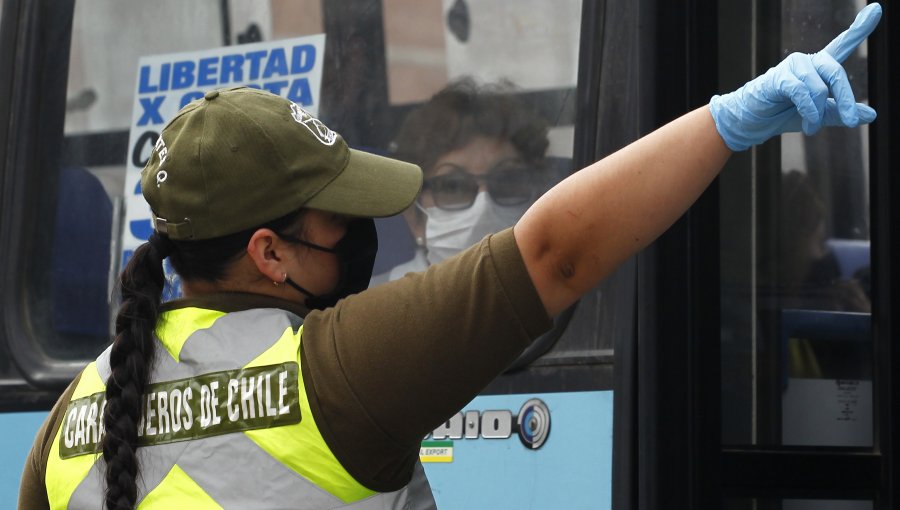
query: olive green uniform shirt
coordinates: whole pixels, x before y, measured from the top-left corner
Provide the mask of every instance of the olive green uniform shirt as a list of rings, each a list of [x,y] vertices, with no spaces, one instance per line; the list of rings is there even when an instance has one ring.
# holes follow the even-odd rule
[[[228,312],[253,308],[283,308],[305,317],[301,347],[303,377],[314,418],[329,447],[348,472],[367,488],[381,492],[398,490],[409,481],[422,438],[462,408],[521,353],[531,341],[552,326],[526,270],[510,228],[444,262],[342,300],[334,308],[311,312],[294,303],[252,294],[223,294],[168,302],[163,310],[191,306]],[[49,452],[78,379],[75,379],[58,401],[37,435],[21,481],[19,509],[49,508],[44,483]]]

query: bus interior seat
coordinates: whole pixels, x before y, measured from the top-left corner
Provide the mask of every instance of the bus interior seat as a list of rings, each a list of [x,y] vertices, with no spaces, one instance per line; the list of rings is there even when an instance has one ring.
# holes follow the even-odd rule
[[[846,239],[833,238],[826,241],[827,246],[834,254],[840,268],[842,278],[852,278],[861,269],[870,265],[870,241],[866,240]]]
[[[53,321],[55,330],[62,334],[104,337],[109,335],[108,319],[109,315],[108,277],[110,259],[112,212],[112,203],[98,178],[82,167],[68,166],[61,169],[59,179],[59,193],[56,214],[52,258]]]

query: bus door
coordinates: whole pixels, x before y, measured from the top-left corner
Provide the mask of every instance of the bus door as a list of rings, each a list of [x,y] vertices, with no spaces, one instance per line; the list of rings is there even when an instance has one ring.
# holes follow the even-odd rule
[[[853,510],[897,508],[897,352],[893,317],[897,317],[897,280],[890,261],[895,260],[897,206],[895,176],[898,119],[890,91],[896,89],[896,64],[890,54],[898,34],[895,5],[883,2],[884,18],[872,37],[844,62],[856,99],[874,106],[880,115],[874,124],[853,129],[824,129],[813,137],[789,133],[732,156],[715,183],[681,220],[638,258],[638,333],[627,363],[617,360],[617,392],[625,404],[616,408],[617,431],[635,431],[615,443],[624,460],[616,464],[618,508],[832,509]],[[815,53],[846,28],[866,2],[849,0],[831,2],[758,0],[750,2],[677,3],[657,2],[644,11],[653,38],[654,74],[673,78],[654,81],[654,124],[660,124],[684,111],[705,105],[713,93],[734,90],[796,51]]]

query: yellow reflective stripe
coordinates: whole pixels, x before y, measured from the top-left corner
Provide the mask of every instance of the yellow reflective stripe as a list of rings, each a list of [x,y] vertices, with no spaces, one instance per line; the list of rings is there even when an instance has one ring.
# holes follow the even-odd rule
[[[93,465],[99,457],[99,454],[84,455],[77,458],[65,460],[61,459],[59,449],[61,435],[66,429],[67,424],[63,421],[52,443],[48,459],[45,483],[47,490],[50,508],[63,510],[67,507],[69,500],[76,489],[87,475]],[[84,370],[73,394],[73,400],[105,390],[105,384],[100,378],[96,368],[96,363],[92,362]]]
[[[176,464],[157,487],[148,494],[137,507],[138,510],[189,508],[193,510],[205,510],[210,509],[221,510],[222,506],[217,503],[192,479]]]
[[[46,486],[50,508],[54,510],[63,510],[67,508],[69,500],[76,489],[88,474],[91,468],[101,455],[97,454],[84,455],[79,457],[65,460],[59,459],[59,435],[58,433],[51,448],[47,472]],[[51,467],[53,463],[58,463],[57,467]],[[51,472],[53,476],[51,481]]]
[[[96,366],[96,362],[92,362],[85,367],[82,373],[77,386],[72,396],[72,400],[88,396],[101,391],[105,391],[105,381],[101,380]]]
[[[193,307],[187,307],[164,312],[159,317],[155,332],[166,350],[175,361],[179,361],[180,352],[187,339],[198,330],[210,328],[218,318],[224,316],[225,312]]]
[[[348,503],[357,501],[376,494],[358,483],[340,464],[326,444],[314,421],[306,395],[301,368],[298,374],[299,386],[302,392],[300,401],[302,420],[297,424],[268,429],[248,431],[244,433],[265,451],[283,464],[289,467],[322,489]],[[295,360],[300,364],[300,347],[302,331],[302,326],[295,336],[291,328],[287,328],[281,338],[269,349],[247,365],[247,367],[262,366],[282,362],[286,360]]]

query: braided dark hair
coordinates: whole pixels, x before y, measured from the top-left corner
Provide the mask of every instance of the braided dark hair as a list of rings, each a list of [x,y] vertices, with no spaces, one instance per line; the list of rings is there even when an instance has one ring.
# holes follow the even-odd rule
[[[106,467],[105,475],[107,486],[105,501],[107,510],[134,509],[137,496],[136,478],[138,469],[136,454],[138,425],[142,414],[141,398],[149,381],[149,368],[156,352],[153,335],[165,280],[162,261],[166,254],[159,251],[166,242],[157,237],[150,243],[145,243],[136,250],[120,277],[121,306],[116,320],[115,337],[110,356],[111,374],[106,386],[106,403],[103,419],[105,434],[101,445]]]
[[[141,398],[149,384],[156,343],[153,335],[157,322],[165,280],[163,261],[169,255],[173,266],[183,280],[220,281],[233,262],[242,256],[253,233],[260,228],[268,228],[276,232],[302,236],[302,220],[305,210],[300,210],[261,226],[214,239],[198,241],[171,241],[167,237],[154,233],[148,242],[137,248],[120,276],[121,305],[116,320],[115,337],[110,356],[111,375],[106,383],[106,404],[102,419],[105,433],[100,446],[106,463],[106,486],[105,503],[108,510],[132,510],[137,504],[137,478],[139,471],[136,453],[138,445],[138,425],[142,417],[143,409]]]

